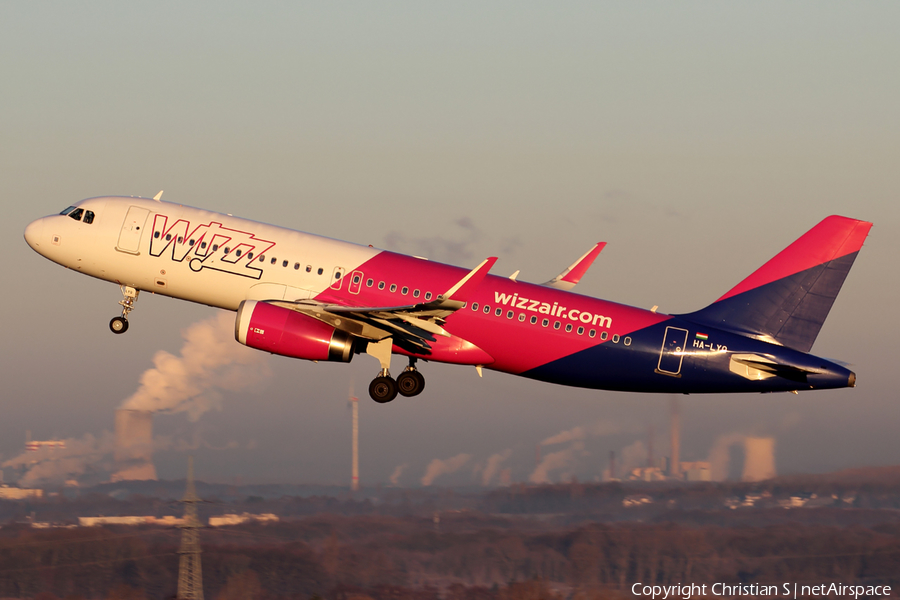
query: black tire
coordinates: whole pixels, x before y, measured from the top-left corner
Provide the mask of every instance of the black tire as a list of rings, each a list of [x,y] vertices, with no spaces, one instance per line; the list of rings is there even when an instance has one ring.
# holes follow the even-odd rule
[[[379,403],[387,403],[392,401],[397,395],[398,389],[397,384],[392,378],[388,377],[378,376],[370,383],[369,390],[370,397],[375,401]]]
[[[396,381],[399,394],[408,397],[416,396],[423,391],[425,384],[424,376],[419,371],[404,371],[398,376]]]
[[[109,327],[112,332],[116,334],[121,334],[127,331],[129,325],[127,320],[122,317],[115,317],[109,322]]]

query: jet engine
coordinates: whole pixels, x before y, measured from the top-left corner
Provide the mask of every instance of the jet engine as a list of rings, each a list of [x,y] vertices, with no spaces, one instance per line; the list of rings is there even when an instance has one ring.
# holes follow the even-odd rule
[[[237,313],[235,327],[235,336],[237,341],[249,347],[284,356],[309,360],[350,362],[354,353],[354,337],[347,333],[299,312],[264,302],[246,300],[240,303]]]

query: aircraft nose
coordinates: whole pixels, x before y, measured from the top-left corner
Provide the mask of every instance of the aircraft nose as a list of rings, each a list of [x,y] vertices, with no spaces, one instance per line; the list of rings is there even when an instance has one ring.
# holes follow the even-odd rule
[[[30,223],[26,228],[24,234],[25,239],[29,246],[36,250],[38,250],[42,241],[44,225],[44,218],[38,219]]]

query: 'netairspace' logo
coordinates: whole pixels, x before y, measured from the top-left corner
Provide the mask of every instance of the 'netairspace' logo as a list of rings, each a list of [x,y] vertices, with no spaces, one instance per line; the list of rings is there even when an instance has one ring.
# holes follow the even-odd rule
[[[679,599],[690,600],[695,597],[716,596],[753,596],[790,598],[794,600],[803,597],[815,596],[822,597],[849,597],[853,598],[890,596],[892,590],[891,586],[881,586],[845,585],[836,583],[813,585],[800,585],[796,583],[783,583],[779,585],[749,584],[679,584],[663,586],[657,585],[645,585],[639,582],[632,585],[631,592],[636,596],[647,596],[655,600]]]
[[[495,291],[495,302],[503,305],[522,310],[535,312],[559,318],[565,318],[588,325],[600,327],[609,329],[612,325],[612,318],[560,305],[556,302],[551,304],[537,300],[520,297],[516,294],[506,294]]]

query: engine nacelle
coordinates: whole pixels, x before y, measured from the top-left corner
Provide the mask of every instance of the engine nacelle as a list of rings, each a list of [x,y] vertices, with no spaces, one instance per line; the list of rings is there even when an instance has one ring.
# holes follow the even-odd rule
[[[349,334],[301,313],[264,302],[245,300],[240,305],[237,312],[235,327],[235,336],[238,342],[250,347],[280,355],[309,360],[350,362],[354,353],[354,338]]]

